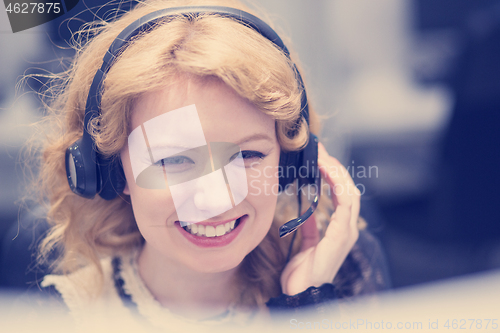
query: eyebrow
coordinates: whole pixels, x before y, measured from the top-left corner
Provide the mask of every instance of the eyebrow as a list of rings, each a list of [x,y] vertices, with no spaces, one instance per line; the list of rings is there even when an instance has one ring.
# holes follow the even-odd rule
[[[275,141],[268,135],[264,133],[256,133],[258,134],[253,134],[243,138],[236,142],[235,144],[239,146],[242,144],[253,141],[264,140],[271,142]],[[195,148],[196,147],[184,146],[177,144],[172,145],[166,144],[156,144],[150,147],[153,150],[165,148],[182,149],[187,150]]]
[[[154,144],[149,147],[153,150],[166,149],[172,149],[189,150],[195,148],[197,148],[196,147],[180,145],[178,144],[164,144],[160,143],[158,144]]]
[[[244,138],[241,139],[237,142],[234,144],[239,145],[252,141],[264,140],[272,142],[274,142],[274,140],[268,135],[264,133],[256,133],[258,134],[253,134]]]

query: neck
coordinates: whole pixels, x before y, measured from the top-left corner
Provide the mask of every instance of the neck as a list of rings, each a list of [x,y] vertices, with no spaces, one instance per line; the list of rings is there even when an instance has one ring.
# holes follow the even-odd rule
[[[233,301],[235,294],[236,268],[228,271],[213,273],[199,272],[163,256],[146,243],[141,252],[138,259],[138,265],[139,273],[146,286],[159,303],[174,313],[194,319],[207,319],[224,313]]]

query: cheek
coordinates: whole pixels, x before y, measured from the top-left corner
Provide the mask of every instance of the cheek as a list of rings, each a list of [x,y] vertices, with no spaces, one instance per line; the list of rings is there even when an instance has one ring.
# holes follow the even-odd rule
[[[130,196],[132,206],[137,223],[139,224],[146,220],[150,220],[152,216],[166,216],[161,213],[168,213],[169,207],[173,207],[173,202],[171,194],[168,188],[160,190],[156,189],[149,189],[143,188],[137,185],[133,175],[129,154],[127,149],[124,149],[121,155],[122,163],[127,183],[124,193]]]
[[[130,198],[134,215],[138,225],[157,224],[161,223],[162,224],[166,222],[172,224],[171,220],[175,221],[175,217],[171,218],[175,213],[175,209],[172,209],[173,205],[171,196],[163,190],[148,190],[137,187],[132,187],[131,190]]]
[[[258,241],[256,245],[261,242],[269,231],[272,225],[276,211],[278,187],[279,182],[277,178],[273,179],[268,177],[261,177],[263,178],[254,179],[254,188],[249,193],[248,200],[247,200],[254,209],[255,213],[255,220],[254,220],[256,228],[254,238]],[[262,186],[257,186],[258,183]]]
[[[251,166],[251,167],[247,169],[247,176],[249,193],[249,197],[260,197],[264,200],[273,200],[272,198],[278,196],[279,190],[279,168],[276,163],[271,163],[264,165]]]
[[[277,199],[279,192],[279,188],[278,167],[273,163],[266,165],[261,165],[257,167],[249,169],[247,173],[248,179],[248,200],[255,209],[259,217],[265,221],[272,223],[276,207]]]
[[[169,217],[175,213],[172,197],[169,189],[148,189],[138,186],[134,180],[132,174],[124,168],[127,181],[128,194],[130,195],[130,199],[135,219],[140,227],[146,225],[156,225],[160,223],[162,224],[166,222],[173,223],[169,220],[175,220],[175,218],[169,219]]]

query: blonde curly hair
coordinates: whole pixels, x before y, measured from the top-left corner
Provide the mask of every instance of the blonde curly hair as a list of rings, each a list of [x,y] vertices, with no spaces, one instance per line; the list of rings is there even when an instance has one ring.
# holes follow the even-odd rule
[[[185,74],[201,78],[214,77],[222,81],[239,95],[252,103],[263,112],[275,119],[277,138],[282,150],[290,151],[299,149],[305,145],[309,132],[318,133],[317,114],[309,106],[310,126],[302,122],[296,135],[289,137],[289,133],[300,117],[302,92],[289,58],[271,42],[257,32],[231,19],[215,15],[200,15],[188,18],[177,16],[159,24],[151,31],[135,38],[111,68],[104,82],[100,116],[91,123],[89,130],[100,152],[109,157],[117,157],[128,137],[131,110],[135,100],[144,93],[166,87],[168,79]],[[52,89],[55,95],[47,109],[47,115],[42,123],[46,134],[42,140],[40,168],[37,185],[47,209],[47,216],[51,229],[40,245],[39,260],[44,261],[55,248],[61,252],[59,258],[53,266],[54,272],[62,274],[70,273],[83,266],[91,264],[100,269],[100,258],[126,252],[141,245],[143,240],[135,222],[129,198],[124,193],[109,202],[97,196],[90,200],[78,196],[71,191],[67,183],[64,157],[66,148],[82,136],[86,100],[90,85],[105,53],[114,39],[129,24],[150,12],[168,7],[210,5],[226,6],[252,12],[236,0],[152,0],[143,2],[111,23],[101,22],[86,28],[75,41],[76,55],[70,69],[56,77]],[[278,238],[278,227],[297,214],[296,197],[280,197],[273,224],[264,240],[244,260],[240,267],[239,279],[245,286],[241,291],[240,304],[259,305],[281,292],[279,280],[290,240]],[[318,211],[326,211],[329,200],[325,197]],[[325,219],[318,219],[320,230],[324,229]],[[291,60],[297,61],[292,52]]]

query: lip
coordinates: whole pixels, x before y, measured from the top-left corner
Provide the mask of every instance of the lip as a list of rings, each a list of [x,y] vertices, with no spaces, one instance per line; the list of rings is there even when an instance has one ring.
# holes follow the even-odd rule
[[[205,248],[222,247],[227,245],[231,243],[238,235],[243,228],[247,219],[248,219],[248,215],[243,215],[240,219],[239,225],[231,232],[222,236],[214,237],[206,237],[196,236],[188,232],[182,228],[178,222],[175,223],[175,226],[184,237],[192,243],[197,246]],[[203,225],[210,225],[215,226],[226,223],[234,220],[228,220],[228,221],[205,224]]]
[[[225,224],[232,221],[236,220],[245,216],[245,215],[231,219],[225,220],[226,221],[208,222],[185,222],[189,224],[194,224],[208,226],[213,226],[215,227],[222,224]],[[179,224],[177,223],[181,221],[176,221],[176,224]],[[240,222],[241,224],[241,221]]]

